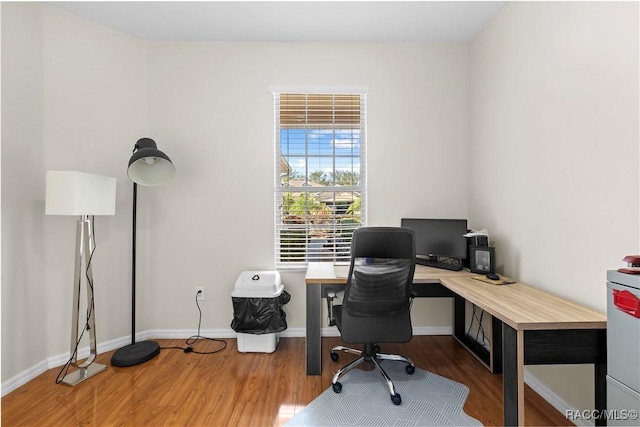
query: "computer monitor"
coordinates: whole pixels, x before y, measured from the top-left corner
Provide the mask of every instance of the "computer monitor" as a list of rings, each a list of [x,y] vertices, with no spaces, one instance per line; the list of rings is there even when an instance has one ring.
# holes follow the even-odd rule
[[[464,236],[467,232],[467,219],[419,219],[403,218],[400,226],[412,229],[415,233],[416,254],[421,257],[436,258],[445,258],[466,259],[467,255],[467,242]]]

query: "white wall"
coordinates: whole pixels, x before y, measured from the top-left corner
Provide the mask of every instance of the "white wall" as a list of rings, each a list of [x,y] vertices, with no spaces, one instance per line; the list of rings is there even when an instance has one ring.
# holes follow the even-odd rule
[[[69,352],[76,217],[44,216],[45,173],[50,169],[82,171],[118,177],[116,217],[96,217],[97,247],[93,263],[96,298],[96,329],[99,342],[124,336],[130,323],[130,235],[131,189],[126,174],[126,165],[136,139],[145,135],[147,126],[146,43],[41,4],[2,3],[2,10],[2,267],[2,381],[41,364],[48,358]]]
[[[43,231],[43,218],[36,213],[34,195],[44,188],[43,111],[43,76],[42,15],[40,7],[31,5],[15,8],[2,4],[2,229],[2,326],[2,377],[34,365],[42,361],[48,354],[45,343],[47,332],[42,326],[46,323],[46,298],[42,297],[43,286],[39,285],[46,276],[42,267],[42,248],[39,244]],[[29,170],[27,174],[21,174],[19,170]],[[7,173],[11,170],[15,171],[11,177]]]
[[[44,62],[44,153],[46,169],[78,170],[117,177],[117,204],[115,217],[96,217],[96,251],[92,261],[97,304],[96,319],[99,342],[124,336],[130,327],[131,237],[132,184],[126,175],[126,168],[136,140],[147,134],[147,70],[146,43],[51,7],[43,6],[44,26],[43,38]],[[55,280],[51,298],[60,309],[56,310],[49,320],[51,327],[61,331],[69,330],[68,325],[71,276],[74,245],[75,223],[72,218],[46,216],[44,224],[48,240],[42,250],[49,258],[45,270],[51,281]],[[66,349],[68,340],[51,333],[50,350]]]
[[[2,32],[2,9],[0,6],[0,44],[1,46]],[[1,174],[1,144],[2,139],[0,135],[0,187],[1,189],[1,181],[2,183]],[[2,361],[1,350],[2,346],[0,341],[0,368],[2,365]],[[1,63],[2,65],[1,55],[0,56],[0,82],[1,80],[2,76]],[[1,303],[0,306],[0,331],[1,329],[1,323],[2,325],[1,316],[2,311],[1,308]],[[1,119],[2,113],[2,107],[0,102],[0,117]],[[0,263],[0,277],[2,277],[2,273],[1,262]],[[1,122],[0,118],[0,133],[1,136],[2,129]],[[0,85],[0,99],[2,94],[1,83]],[[0,224],[2,219],[1,208],[0,210]],[[1,236],[2,234],[0,226],[0,242],[2,241]],[[1,244],[0,247],[0,260],[2,259],[1,252]],[[0,209],[2,203],[0,199]],[[1,302],[1,294],[0,296],[0,304]]]
[[[606,313],[605,271],[623,266],[622,257],[640,250],[639,165],[639,34],[637,2],[514,2],[508,4],[472,44],[470,54],[471,72],[470,122],[471,158],[470,219],[486,226],[496,239],[499,272]],[[578,408],[593,409],[593,376],[591,367],[536,367],[532,372],[570,404]]]
[[[467,217],[468,172],[468,49],[466,45],[319,44],[267,43],[149,43],[149,130],[171,157],[178,170],[176,179],[164,187],[140,191],[148,200],[140,202],[144,222],[148,221],[150,233],[141,240],[149,247],[141,268],[141,282],[149,299],[149,328],[190,328],[196,321],[193,299],[196,286],[206,286],[203,326],[207,328],[228,328],[232,317],[230,294],[238,274],[245,269],[274,269],[274,180],[273,95],[267,91],[270,85],[368,85],[367,111],[368,129],[368,215],[370,225],[398,225],[402,216],[447,217]],[[305,316],[303,273],[286,272],[283,280],[293,298],[287,307],[289,328],[303,328]],[[420,301],[414,313],[417,326],[451,325],[450,306],[437,301]]]

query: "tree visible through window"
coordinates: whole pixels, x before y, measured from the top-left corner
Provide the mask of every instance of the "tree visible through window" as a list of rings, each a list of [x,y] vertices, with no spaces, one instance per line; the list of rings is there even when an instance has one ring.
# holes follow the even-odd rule
[[[276,264],[281,267],[306,265],[308,261],[348,261],[352,234],[354,230],[364,224],[365,202],[365,95],[358,93],[275,93],[276,185]]]

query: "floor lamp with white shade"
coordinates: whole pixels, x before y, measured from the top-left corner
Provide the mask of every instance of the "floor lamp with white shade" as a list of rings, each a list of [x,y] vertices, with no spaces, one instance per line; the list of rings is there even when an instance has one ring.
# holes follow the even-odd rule
[[[71,355],[60,374],[57,381],[70,385],[74,385],[106,369],[105,365],[94,363],[97,353],[93,273],[91,263],[95,242],[93,234],[93,220],[95,215],[115,215],[116,195],[116,178],[74,171],[47,171],[45,211],[45,215],[65,215],[80,216],[77,222],[74,282],[74,295],[72,311]],[[85,332],[89,333],[90,353],[83,363],[78,362],[78,347]],[[80,297],[83,281],[86,285],[87,311],[81,331],[79,330],[80,322]],[[71,372],[66,371],[71,366],[78,368]]]
[[[146,341],[136,342],[136,329],[135,325],[136,315],[136,223],[137,201],[137,185],[150,186],[155,186],[163,184],[175,176],[176,169],[169,157],[157,148],[155,141],[149,138],[140,138],[134,146],[133,154],[129,161],[127,173],[129,177],[133,182],[132,249],[132,308],[131,331],[131,344],[117,350],[112,357],[111,364],[115,366],[122,367],[137,365],[152,359],[160,353],[160,347],[157,342],[148,340]]]

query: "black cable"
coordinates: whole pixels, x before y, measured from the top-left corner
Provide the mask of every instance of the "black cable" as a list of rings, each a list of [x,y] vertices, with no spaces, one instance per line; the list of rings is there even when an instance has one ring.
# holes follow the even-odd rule
[[[457,265],[461,264],[461,260],[457,258],[449,257],[442,257],[438,258],[438,262],[439,261],[450,264]]]
[[[471,321],[469,325],[469,327],[466,333],[467,336],[469,336],[471,332],[472,327],[473,329],[474,320],[476,320],[475,311],[476,306],[473,303],[472,305],[472,312]]]
[[[90,277],[89,273],[93,256],[96,248],[95,233],[95,217],[93,214],[91,217],[91,234],[90,238],[92,242],[92,248],[88,258],[87,265],[85,272],[87,283],[91,291],[91,301],[89,307],[87,307],[87,314],[85,327],[89,330],[90,326],[88,325],[90,317],[92,314],[94,306],[94,290],[92,277]]]
[[[87,261],[87,266],[85,270],[85,274],[87,281],[87,283],[91,290],[91,301],[87,309],[87,313],[83,329],[79,336],[78,340],[76,341],[74,349],[70,357],[64,365],[63,365],[56,378],[55,383],[58,384],[62,381],[67,374],[72,362],[77,359],[78,348],[85,332],[90,330],[89,321],[93,309],[94,303],[93,282],[89,274],[89,270],[91,265],[91,261],[96,248],[95,231],[95,216],[91,216],[91,223],[92,229],[91,234],[91,238],[93,245]]]
[[[483,318],[485,311],[481,310],[480,316],[478,320],[479,327],[476,331],[476,337],[475,339],[477,343],[478,341],[480,332],[482,332],[482,336],[483,342],[482,340],[482,345],[484,345],[486,340],[484,329],[482,324]]]
[[[199,305],[198,300],[198,295],[201,291],[197,291],[195,298],[195,302],[199,312],[199,319],[198,323],[197,334],[192,336],[185,340],[186,347],[173,346],[167,347],[161,347],[161,349],[177,349],[182,350],[186,353],[192,353],[204,355],[212,354],[217,353],[225,349],[227,345],[226,341],[221,339],[212,338],[206,337],[200,335],[202,315],[202,311]],[[199,340],[206,340],[223,343],[222,347],[213,351],[207,352],[201,352],[194,350],[192,346]]]
[[[480,309],[480,314],[479,318],[477,312],[478,308],[475,304],[472,304],[472,315],[468,330],[466,335],[471,338],[471,331],[473,327],[474,320],[478,322],[478,326],[476,330],[476,334],[475,341],[478,342],[479,335],[482,333],[483,343],[483,346],[486,341],[486,337],[484,329],[482,323],[484,312],[484,310]]]

